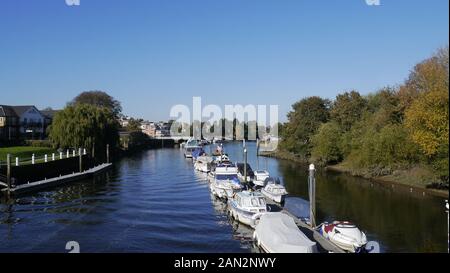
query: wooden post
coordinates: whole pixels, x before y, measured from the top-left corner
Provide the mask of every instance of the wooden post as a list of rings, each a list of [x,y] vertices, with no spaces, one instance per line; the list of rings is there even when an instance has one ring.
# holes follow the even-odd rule
[[[83,172],[83,168],[82,159],[83,155],[82,154],[82,150],[83,149],[79,148],[79,167],[80,173]]]
[[[106,151],[107,163],[110,163],[109,148],[109,144],[107,144],[106,147]]]
[[[69,158],[70,154],[69,155],[69,150],[67,150],[66,154],[66,158]]]
[[[6,180],[8,187],[8,194],[11,187],[11,155],[9,154],[7,154],[7,182]]]
[[[48,156],[46,153],[44,158],[46,158],[44,160],[46,164],[48,161]]]
[[[309,179],[308,183],[309,191],[310,211],[310,221],[311,227],[315,228],[316,226],[315,216],[316,212],[315,201],[315,168],[314,164],[310,164],[309,167]]]
[[[52,161],[55,161],[55,153],[52,153]]]
[[[14,165],[19,166],[19,158],[17,157],[15,158],[16,164]]]
[[[62,151],[61,153],[60,151],[59,158],[60,159],[62,159],[63,155]]]
[[[32,154],[32,164],[35,164],[35,156],[36,155]]]
[[[75,148],[72,152],[73,157],[75,157],[76,156],[76,152]]]

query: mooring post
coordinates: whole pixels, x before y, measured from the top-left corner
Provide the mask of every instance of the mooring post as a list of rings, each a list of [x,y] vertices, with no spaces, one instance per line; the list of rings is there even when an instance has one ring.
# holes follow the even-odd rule
[[[247,183],[247,150],[248,149],[244,148],[244,182]]]
[[[79,167],[80,173],[83,172],[82,155],[83,157],[82,153],[82,150],[83,149],[79,148]]]
[[[257,170],[259,170],[259,138],[257,138],[256,143],[256,150],[257,166]]]
[[[10,192],[11,184],[11,155],[9,154],[7,154],[7,181],[8,193]]]
[[[310,221],[311,227],[315,228],[316,226],[315,215],[316,211],[315,202],[315,168],[314,164],[310,164],[309,167],[309,179],[308,183],[309,189],[310,212]]]
[[[109,144],[107,144],[106,147],[106,151],[107,163],[111,162],[110,161],[109,150]]]
[[[243,145],[242,143],[243,147],[243,155],[242,153],[243,157],[242,159],[244,162],[245,158],[245,150],[246,146],[245,139],[243,139]]]
[[[448,246],[448,253],[450,253],[449,248],[450,241],[449,228],[449,207],[448,200],[445,200],[446,206],[445,204],[447,216],[447,224],[448,240],[447,244]]]

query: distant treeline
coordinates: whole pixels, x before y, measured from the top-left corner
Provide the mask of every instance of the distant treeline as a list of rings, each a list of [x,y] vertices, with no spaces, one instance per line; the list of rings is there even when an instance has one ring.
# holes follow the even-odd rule
[[[401,86],[384,88],[372,94],[363,96],[355,90],[340,94],[332,101],[318,97],[309,97],[296,102],[288,116],[288,121],[280,130],[282,141],[280,145],[281,150],[295,155],[305,160],[328,165],[342,162],[354,168],[370,170],[375,175],[388,174],[395,170],[411,168],[418,165],[431,169],[438,179],[448,185],[449,177],[449,70],[448,46],[439,50],[430,58],[423,61],[415,66],[407,79]]]

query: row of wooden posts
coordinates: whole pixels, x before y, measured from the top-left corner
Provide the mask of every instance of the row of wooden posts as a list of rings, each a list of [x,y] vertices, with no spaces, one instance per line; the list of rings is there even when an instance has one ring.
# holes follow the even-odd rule
[[[11,154],[7,154],[7,167],[6,178],[6,182],[8,189],[8,191],[11,187]],[[87,155],[86,149],[79,148],[78,150],[79,164],[79,172],[83,172],[83,155]],[[110,158],[109,145],[108,143],[106,146],[106,163],[110,163]],[[70,158],[70,153],[68,149],[66,152],[66,158]],[[76,150],[72,150],[72,157],[76,157]],[[17,156],[16,159],[15,166],[19,166],[19,160]],[[47,153],[44,158],[45,163],[49,162],[48,161],[48,158]],[[33,153],[32,158],[32,164],[35,164],[35,157]],[[63,154],[61,151],[58,158],[63,159]],[[55,153],[53,153],[52,156],[52,161],[55,161]]]

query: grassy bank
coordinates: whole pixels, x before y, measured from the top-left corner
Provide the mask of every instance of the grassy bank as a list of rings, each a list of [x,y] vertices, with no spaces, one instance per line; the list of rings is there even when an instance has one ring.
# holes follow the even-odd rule
[[[19,157],[20,160],[24,159],[23,160],[31,158],[33,154],[37,157],[41,157],[45,155],[46,154],[50,155],[56,151],[53,148],[41,147],[21,146],[17,146],[15,147],[0,148],[0,161],[5,162],[7,157],[7,154],[11,154],[12,158]]]
[[[421,190],[435,196],[444,197],[449,197],[449,191],[445,190],[431,189],[426,187],[435,179],[435,175],[431,169],[418,165],[410,168],[394,170],[389,174],[383,175],[373,175],[371,171],[367,169],[357,169],[351,166],[347,163],[343,162],[338,164],[325,166],[325,169],[337,172],[346,173],[350,175],[360,177],[384,184],[394,184]],[[305,159],[285,151],[278,151],[267,156],[273,157],[284,160],[287,160],[301,164],[310,163]]]

